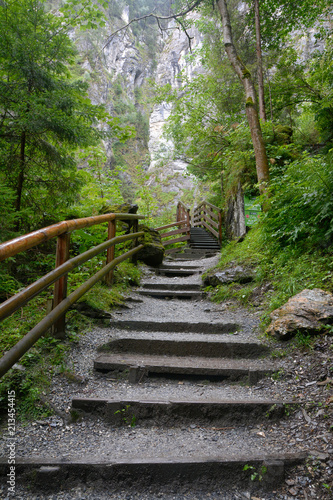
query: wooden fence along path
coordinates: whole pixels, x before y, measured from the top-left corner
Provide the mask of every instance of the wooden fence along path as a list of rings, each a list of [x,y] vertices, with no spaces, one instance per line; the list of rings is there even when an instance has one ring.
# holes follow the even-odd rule
[[[213,237],[217,239],[220,245],[222,241],[222,210],[215,206],[205,201],[203,201],[194,209],[192,219],[190,215],[190,208],[186,207],[182,202],[178,202],[177,209],[176,222],[172,224],[167,225],[156,228],[160,233],[165,247],[178,243],[189,242],[191,239],[191,229],[198,227],[205,228]],[[177,252],[180,248],[171,248],[166,251],[166,253],[172,253]],[[175,226],[179,226],[177,230],[166,232],[161,232]],[[177,236],[176,238],[169,239],[173,236]],[[183,234],[183,236],[179,236],[177,235]]]
[[[143,245],[137,245],[131,250],[114,259],[115,244],[131,240],[135,241],[144,232],[137,232],[138,220],[145,217],[132,214],[105,214],[100,216],[64,221],[16,238],[0,245],[0,262],[44,242],[57,237],[56,261],[55,269],[4,302],[0,306],[0,320],[2,320],[26,304],[44,290],[54,283],[53,310],[48,314],[10,350],[0,359],[0,377],[6,373],[34,344],[49,328],[54,327],[54,335],[58,338],[63,338],[65,330],[65,314],[71,306],[99,281],[104,278],[109,285],[112,281],[112,274],[114,267],[123,261],[131,257],[143,247]],[[73,231],[104,223],[108,222],[108,239],[103,243],[69,260],[70,235]],[[107,252],[106,265],[67,297],[67,280],[68,272],[106,250]],[[126,221],[133,221],[133,233],[116,237],[116,224],[117,220]]]
[[[137,238],[145,234],[138,231],[138,221],[145,217],[140,215],[111,213],[93,217],[64,221],[16,238],[0,245],[0,262],[19,253],[57,237],[56,257],[55,269],[4,302],[0,306],[0,321],[4,319],[25,305],[32,299],[54,283],[54,295],[52,309],[44,318],[11,349],[0,359],[0,377],[4,375],[35,343],[51,326],[55,338],[65,338],[65,314],[74,303],[99,281],[104,278],[108,285],[112,284],[113,269],[121,262],[134,256],[144,245],[137,245]],[[70,237],[73,231],[108,222],[108,236],[105,242],[73,258],[69,259]],[[191,237],[191,224],[190,209],[180,201],[177,206],[176,222],[156,228],[161,234],[162,240],[165,247],[178,243],[187,243]],[[107,251],[106,265],[67,297],[67,277],[69,272],[101,253]],[[217,207],[206,202],[202,202],[194,211],[192,226],[203,226],[220,241],[221,237],[221,210]],[[132,221],[133,232],[122,236],[116,236],[116,221]],[[134,241],[134,248],[115,259],[115,245],[130,240]],[[168,253],[179,250],[179,248],[167,249]],[[164,231],[173,227],[179,228],[169,231]]]

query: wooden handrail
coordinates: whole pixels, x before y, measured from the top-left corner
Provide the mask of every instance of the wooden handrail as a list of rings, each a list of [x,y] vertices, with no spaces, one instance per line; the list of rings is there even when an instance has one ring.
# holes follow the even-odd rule
[[[0,244],[0,262],[21,252],[29,249],[53,238],[72,231],[115,220],[134,220],[143,219],[144,216],[133,214],[108,213],[103,215],[65,221],[43,228],[25,235],[21,236]]]
[[[112,213],[94,217],[64,221],[11,240],[0,245],[0,260],[3,260],[51,239],[57,236],[56,268],[0,305],[0,320],[5,318],[23,306],[55,282],[53,306],[53,310],[0,359],[0,377],[10,369],[20,358],[52,325],[58,337],[64,337],[65,314],[71,305],[89,290],[92,286],[105,277],[107,284],[111,284],[113,270],[116,265],[137,253],[143,246],[136,243],[138,237],[143,236],[144,232],[138,232],[138,220],[144,218],[144,216],[133,214],[124,214]],[[107,241],[69,260],[70,232],[80,229],[105,222],[109,223]],[[107,258],[105,266],[77,289],[67,298],[67,278],[69,271],[84,263],[107,249]],[[132,250],[115,259],[114,254],[114,248],[115,244],[133,239],[135,245]],[[133,221],[133,233],[116,237],[116,220]]]
[[[185,219],[180,221],[179,221],[166,225],[155,228],[155,230],[159,231],[162,230],[176,226],[180,225],[181,224],[186,224],[187,222],[187,220]]]
[[[214,237],[218,238],[220,245],[222,241],[222,210],[214,205],[206,201],[203,201],[195,208],[193,216],[193,226],[202,226],[206,228]]]
[[[202,205],[206,205],[219,212],[222,212],[222,210],[218,207],[204,200],[196,207],[195,211],[196,210],[199,209]]]
[[[118,243],[127,241],[144,235],[144,232],[140,232],[127,235],[119,236],[109,240],[69,260],[57,267],[41,278],[4,302],[0,304],[0,320],[4,319],[20,308],[27,304],[31,300],[48,287],[60,278],[68,273],[77,267],[110,247]]]
[[[121,262],[129,258],[141,249],[145,245],[140,245],[115,259],[89,279],[73,292],[46,316],[10,350],[0,359],[0,378],[33,346],[36,342],[58,319],[64,315],[69,308],[91,288],[99,281],[112,269]]]

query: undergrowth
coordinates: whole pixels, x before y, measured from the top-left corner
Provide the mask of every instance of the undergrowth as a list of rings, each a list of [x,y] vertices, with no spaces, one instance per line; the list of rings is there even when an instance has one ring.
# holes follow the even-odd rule
[[[67,353],[72,343],[79,340],[80,335],[92,328],[94,321],[73,309],[66,314],[66,341],[56,340],[50,333],[45,334],[20,360],[1,380],[0,389],[0,414],[5,414],[7,407],[7,392],[15,389],[17,417],[22,420],[37,418],[49,415],[51,410],[44,402],[44,397],[52,380],[52,376],[72,369],[67,362]],[[89,307],[109,311],[123,301],[124,295],[131,285],[138,285],[140,280],[140,270],[130,262],[126,261],[117,266],[114,273],[114,285],[110,288],[102,283],[98,283],[83,296],[82,301],[86,302]],[[25,307],[17,311],[3,321],[0,336],[0,352],[6,352],[11,348],[46,315],[47,301],[52,295],[52,290],[50,289],[29,302]],[[69,293],[79,286],[98,270],[98,261],[69,275]]]
[[[319,288],[331,292],[333,291],[333,249],[329,250],[324,248],[302,245],[290,245],[283,247],[274,247],[266,244],[260,226],[251,230],[242,242],[230,242],[221,251],[221,256],[217,269],[222,269],[236,265],[240,265],[255,268],[255,281],[251,284],[241,285],[234,283],[217,287],[212,292],[212,300],[219,302],[230,299],[236,299],[244,305],[251,305],[252,293],[254,289],[269,283],[269,291],[262,300],[265,310],[262,318],[264,326],[269,322],[269,313],[283,305],[292,296],[306,288],[310,289]]]

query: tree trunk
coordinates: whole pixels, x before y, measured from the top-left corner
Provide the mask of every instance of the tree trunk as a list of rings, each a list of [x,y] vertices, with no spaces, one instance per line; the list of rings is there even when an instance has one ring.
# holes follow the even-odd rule
[[[260,118],[264,123],[266,120],[266,115],[264,95],[263,67],[262,62],[261,39],[260,19],[259,0],[254,0],[255,25],[256,31],[256,46],[257,60],[258,82],[258,86],[259,108],[259,114]]]
[[[256,94],[254,84],[249,71],[242,62],[239,57],[233,42],[230,18],[225,0],[218,0],[217,5],[222,19],[224,42],[226,52],[229,60],[234,70],[238,76],[244,88],[246,100],[246,113],[250,129],[255,156],[257,176],[258,180],[260,193],[266,193],[266,185],[269,180],[269,172],[268,161],[259,120],[256,102]]]
[[[17,186],[16,191],[16,198],[15,209],[17,212],[20,211],[21,207],[22,192],[23,188],[24,178],[25,158],[25,154],[26,136],[25,132],[22,132],[21,136],[20,155],[20,168]]]

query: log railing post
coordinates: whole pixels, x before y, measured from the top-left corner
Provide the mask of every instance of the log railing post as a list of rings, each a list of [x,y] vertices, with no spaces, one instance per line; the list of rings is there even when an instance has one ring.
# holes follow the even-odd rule
[[[108,239],[113,239],[116,235],[116,220],[110,220],[108,224]],[[114,260],[115,256],[115,245],[112,245],[112,246],[108,248],[107,253],[106,265],[107,265],[112,261]],[[111,286],[113,283],[113,269],[112,269],[106,274],[105,278],[105,282],[107,286]]]
[[[218,216],[218,220],[219,228],[218,226],[219,238],[219,243],[221,246],[222,242],[222,213],[223,212],[219,211]]]
[[[133,226],[133,233],[135,233],[139,231],[138,226],[139,228],[139,222],[138,220],[134,220],[133,223],[132,228]],[[136,254],[134,254],[131,259],[131,262],[135,265],[137,265],[137,260]],[[133,247],[134,249],[137,245],[138,247],[138,238],[135,238],[133,241]]]
[[[190,208],[187,208],[186,212],[186,216],[187,224],[188,228],[189,228],[187,233],[190,237],[190,228],[191,224],[190,217]]]
[[[56,261],[55,266],[56,268],[66,262],[69,258],[70,233],[65,233],[60,235],[57,239],[56,256]],[[67,297],[67,274],[55,282],[54,290],[54,294],[53,307],[54,308]],[[52,331],[54,337],[61,339],[65,338],[65,313],[54,324]]]

